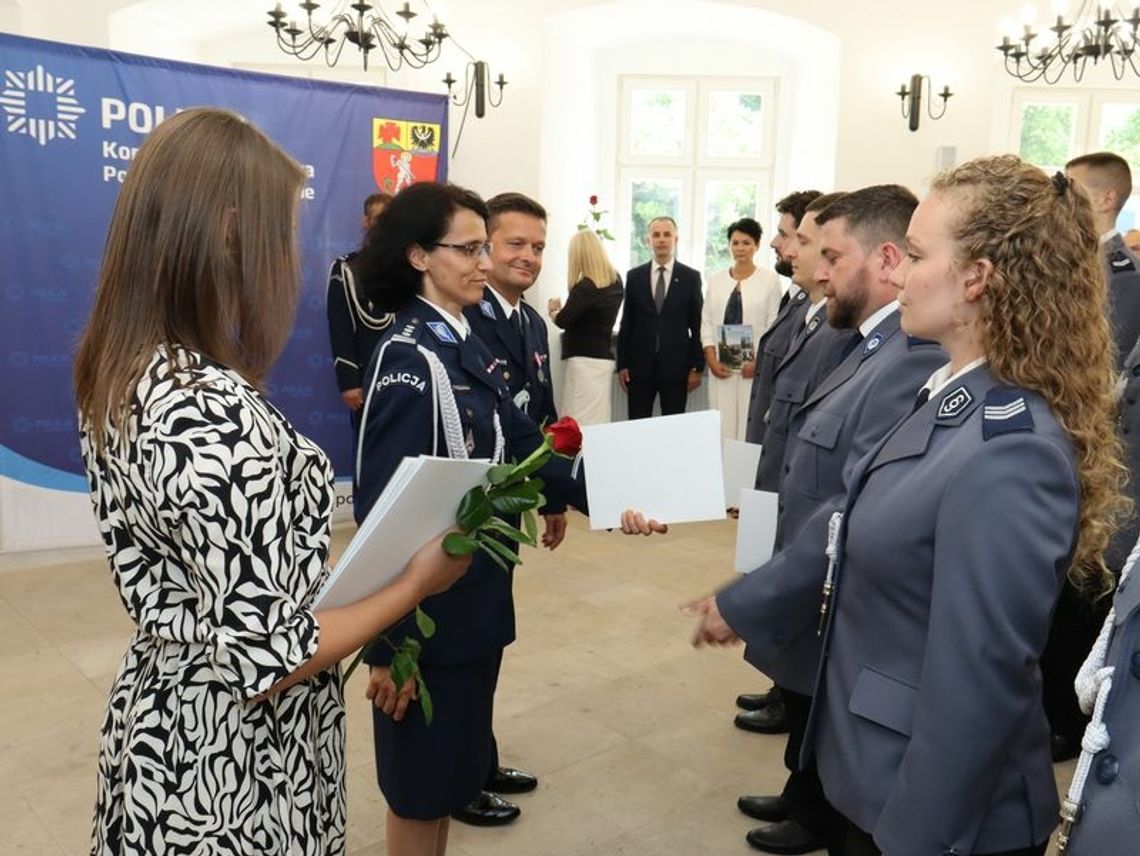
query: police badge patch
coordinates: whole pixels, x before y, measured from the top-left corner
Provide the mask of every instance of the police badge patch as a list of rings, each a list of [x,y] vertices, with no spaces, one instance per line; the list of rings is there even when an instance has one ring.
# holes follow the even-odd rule
[[[452,331],[446,322],[438,321],[428,321],[427,326],[441,342],[453,344],[457,344],[457,341]]]
[[[966,386],[959,386],[941,399],[936,416],[936,420],[943,420],[952,419],[962,413],[973,401],[972,396]]]
[[[495,312],[490,302],[485,299],[479,301],[479,307],[483,315],[492,321],[496,320]]]

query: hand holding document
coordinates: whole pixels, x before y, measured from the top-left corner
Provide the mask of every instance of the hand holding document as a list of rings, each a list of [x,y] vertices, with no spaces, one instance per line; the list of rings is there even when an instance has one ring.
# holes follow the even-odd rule
[[[454,526],[459,503],[468,490],[482,483],[490,466],[488,461],[451,459],[422,456],[403,460],[334,568],[314,603],[316,609],[329,609],[344,606],[374,593],[399,575],[419,548],[442,532]]]
[[[583,427],[583,457],[587,474],[586,483],[592,529],[615,528],[622,526],[622,513],[628,509],[637,509],[647,518],[666,524],[703,520],[724,519],[725,510],[719,411],[707,411]]]

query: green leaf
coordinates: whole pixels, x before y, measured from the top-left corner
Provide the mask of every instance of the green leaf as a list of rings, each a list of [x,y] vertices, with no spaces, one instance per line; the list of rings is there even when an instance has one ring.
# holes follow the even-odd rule
[[[488,483],[493,486],[501,484],[507,480],[512,474],[515,466],[514,464],[502,464],[491,467],[488,471],[487,476]]]
[[[422,652],[422,646],[419,640],[412,636],[408,636],[402,641],[400,646],[396,652],[405,654],[411,658],[412,662],[416,662]]]
[[[485,551],[494,558],[496,554],[509,564],[523,564],[516,553],[489,534],[484,532],[479,532],[478,538]]]
[[[390,666],[390,673],[397,690],[401,689],[408,680],[412,678],[416,668],[414,660],[405,652],[401,651],[393,656]]]
[[[442,544],[444,550],[450,555],[454,557],[472,555],[479,549],[479,543],[469,536],[458,532],[452,532],[444,537]]]
[[[430,726],[432,722],[434,714],[434,709],[432,697],[425,682],[421,673],[417,668],[416,677],[420,704],[422,709],[426,725]]]
[[[489,529],[504,535],[513,541],[525,543],[534,546],[535,542],[531,539],[522,531],[497,517],[493,517],[486,525],[482,531]]]
[[[602,229],[597,230],[597,234],[602,238],[606,240],[615,240],[613,234],[607,229]]]
[[[577,224],[577,230],[579,231],[583,231],[587,229],[588,225],[584,222]]]
[[[436,625],[433,619],[417,605],[415,613],[415,619],[417,627],[422,636],[426,639],[432,638],[436,631]]]
[[[521,514],[523,527],[528,536],[528,542],[536,545],[538,528],[537,523],[537,516],[533,510],[528,509]]]
[[[510,497],[523,497],[533,499],[541,493],[544,483],[541,478],[534,477],[523,481],[495,489],[492,499]]]
[[[491,500],[495,513],[501,515],[508,515],[519,514],[528,510],[535,508],[535,501],[531,496],[509,495],[494,498]]]
[[[602,212],[598,211],[592,211],[591,214],[595,222],[600,222],[602,216]]]
[[[547,503],[546,496],[540,493],[536,500],[537,505],[535,506],[540,509],[544,507]]]
[[[470,532],[476,529],[489,519],[494,512],[492,505],[482,487],[476,487],[466,493],[461,501],[456,518],[457,525],[465,532]]]

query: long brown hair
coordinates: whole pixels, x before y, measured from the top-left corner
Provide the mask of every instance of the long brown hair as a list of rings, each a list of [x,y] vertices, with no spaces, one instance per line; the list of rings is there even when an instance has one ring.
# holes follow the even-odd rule
[[[187,347],[233,369],[254,384],[259,383],[281,351],[290,332],[299,290],[294,219],[305,171],[254,126],[234,113],[212,108],[196,108],[179,113],[159,125],[142,144],[126,176],[112,216],[92,311],[78,348],[74,378],[81,421],[100,447],[108,427],[122,427],[141,373],[159,345]]]
[[[945,195],[952,205],[951,232],[957,242],[959,264],[987,258],[994,266],[982,303],[982,337],[991,373],[999,380],[1041,393],[1074,445],[1080,481],[1080,526],[1069,578],[1086,589],[1107,592],[1113,582],[1102,555],[1127,502],[1120,493],[1125,474],[1115,430],[1114,349],[1107,318],[1107,285],[1091,208],[1087,198],[1059,174],[1054,179],[1013,155],[975,159],[935,179],[931,192]]]

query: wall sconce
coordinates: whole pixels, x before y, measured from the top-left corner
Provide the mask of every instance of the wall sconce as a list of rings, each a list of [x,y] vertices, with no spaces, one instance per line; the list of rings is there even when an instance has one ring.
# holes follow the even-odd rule
[[[909,130],[913,132],[918,130],[919,126],[922,98],[922,90],[925,85],[927,96],[927,114],[931,120],[939,120],[945,113],[948,99],[953,95],[948,86],[944,86],[941,92],[937,93],[938,97],[942,99],[942,109],[935,115],[931,108],[931,103],[934,97],[933,88],[930,77],[925,75],[913,74],[910,80],[910,88],[904,83],[896,94],[900,97],[902,116],[908,120]]]

